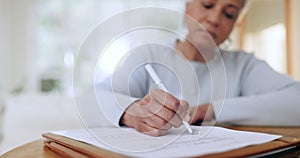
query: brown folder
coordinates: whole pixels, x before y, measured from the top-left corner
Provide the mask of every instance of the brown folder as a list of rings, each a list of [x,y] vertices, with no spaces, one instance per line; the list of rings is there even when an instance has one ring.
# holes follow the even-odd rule
[[[53,151],[64,157],[69,158],[75,158],[73,157],[80,158],[89,158],[88,156],[82,153],[78,152],[77,151],[60,144],[53,141],[44,141],[44,146],[48,147],[49,148]]]
[[[48,140],[45,142],[45,146],[49,147],[52,150],[64,157],[80,157],[78,158],[93,157],[98,158],[102,157],[123,158],[127,156],[116,153],[88,144],[62,136],[50,133],[46,133],[42,135]],[[257,145],[250,146],[225,152],[206,155],[199,157],[242,157],[258,155],[260,154],[290,147],[297,145],[300,145],[300,137],[295,138],[291,137],[284,137],[270,142]]]
[[[96,158],[106,157],[115,158],[122,158],[126,157],[126,156],[116,153],[100,148],[97,147],[86,143],[69,138],[51,133],[46,133],[42,135],[43,137],[47,138],[47,139],[44,144],[52,150],[57,153],[64,157],[75,157],[74,154],[77,154],[81,156],[84,156]]]

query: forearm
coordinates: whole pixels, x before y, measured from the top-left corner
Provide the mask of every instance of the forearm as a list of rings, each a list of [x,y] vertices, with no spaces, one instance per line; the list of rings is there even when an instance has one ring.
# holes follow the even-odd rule
[[[299,83],[295,86],[276,92],[254,96],[241,97],[228,99],[224,99],[224,104],[222,107],[222,101],[215,101],[212,103],[215,113],[216,119],[220,122],[228,122],[236,124],[249,125],[269,125],[292,126],[296,126],[300,125],[300,92]]]

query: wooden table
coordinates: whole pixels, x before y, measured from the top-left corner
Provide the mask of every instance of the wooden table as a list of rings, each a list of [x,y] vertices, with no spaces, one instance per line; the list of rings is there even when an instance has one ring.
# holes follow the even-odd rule
[[[43,142],[44,140],[41,139],[41,140],[34,141],[21,146],[11,150],[1,156],[1,158],[3,157],[4,158],[61,158],[61,156],[52,151],[46,147],[44,147]]]
[[[47,148],[48,147],[44,147],[43,142],[45,140],[40,140],[34,141],[16,148],[2,155],[1,158],[22,158],[26,157],[35,158],[58,158],[62,157],[60,156]],[[227,128],[245,131],[263,132],[265,133],[276,134],[280,134],[284,136],[292,137],[296,137],[300,138],[300,127],[260,127],[246,126],[248,127],[242,126],[224,126]],[[298,147],[291,150],[280,153],[281,155],[278,156],[283,157],[299,157],[300,155],[300,147]]]

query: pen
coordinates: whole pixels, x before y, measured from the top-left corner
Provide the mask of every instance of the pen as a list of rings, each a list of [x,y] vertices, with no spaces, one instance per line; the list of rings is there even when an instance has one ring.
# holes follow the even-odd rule
[[[163,84],[162,82],[155,71],[154,70],[150,64],[147,64],[145,67],[145,68],[149,74],[152,79],[158,87],[159,88],[167,92],[168,92],[166,88]],[[185,127],[188,131],[188,132],[192,134],[193,132],[189,124],[187,123],[189,122],[184,121],[182,122]]]

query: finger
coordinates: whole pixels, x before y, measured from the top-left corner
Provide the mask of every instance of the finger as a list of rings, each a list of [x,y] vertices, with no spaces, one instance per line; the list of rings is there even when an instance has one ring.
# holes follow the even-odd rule
[[[139,104],[139,102],[137,102],[133,104],[127,108],[126,113],[135,117],[141,117],[141,118],[145,117],[149,117],[153,116],[153,114],[150,110],[149,112],[149,108],[147,108],[151,106],[146,107],[142,105]]]
[[[178,109],[177,113],[181,119],[182,120],[188,121],[189,119],[188,109],[189,107],[188,102],[184,101],[180,101],[180,105]]]
[[[158,100],[157,101],[165,106],[176,113],[180,118],[180,120],[189,120],[189,118],[186,118],[187,114],[187,111],[189,107],[188,103],[185,101],[180,101],[176,98],[169,94],[164,92],[165,91],[158,90],[157,91],[153,91],[152,95],[154,99]],[[177,123],[176,117],[174,121],[176,128],[178,125],[178,121]],[[162,97],[160,96],[166,96],[164,98],[166,98],[165,101],[160,101],[162,100]],[[162,104],[164,103],[169,103],[167,104]],[[172,100],[173,100],[173,102],[169,101]],[[171,99],[167,99],[168,97]],[[159,94],[161,95],[157,95],[158,94]],[[158,98],[156,97],[159,96]]]
[[[166,134],[168,130],[160,129],[155,128],[149,125],[144,122],[141,122],[136,128],[136,130],[142,133],[152,136],[160,136]]]
[[[164,130],[168,130],[172,128],[172,125],[169,123],[168,123],[162,128],[160,129]]]
[[[153,117],[148,117],[143,120],[144,122],[150,126],[151,126],[157,129],[163,129],[167,130],[171,128],[173,126],[167,122],[167,121],[156,115],[151,116]]]
[[[190,118],[189,122],[192,124],[196,122],[199,118],[197,117],[198,107],[191,107],[190,109],[189,107],[189,112]]]
[[[169,122],[172,126],[177,127],[179,127],[181,125],[182,121],[182,120],[176,113],[172,111],[167,108],[162,108],[159,112],[154,115],[157,115],[163,119],[167,122]]]
[[[164,106],[159,103],[155,101],[153,102],[152,102],[151,106],[149,106],[147,107],[149,111],[161,118],[165,120],[165,121],[169,123],[173,126],[175,127],[179,127],[181,125],[182,121],[182,119],[176,114],[177,113],[173,111]]]
[[[168,131],[169,130],[159,129],[155,129],[153,130],[152,130],[148,132],[143,132],[146,134],[152,136],[157,136],[155,137],[165,135]]]
[[[180,101],[180,107],[179,105],[177,112],[176,110],[176,114],[180,117],[180,120],[188,121],[190,118],[188,112],[189,105],[188,104],[186,101]]]
[[[177,111],[180,105],[180,101],[175,97],[168,93],[164,91],[159,89],[156,89],[152,91],[151,90],[150,94],[153,98],[154,99],[162,105],[166,106],[166,107],[175,112]]]
[[[189,105],[187,101],[182,100],[181,99],[180,104],[183,108],[184,111],[188,111],[189,107]]]
[[[191,118],[189,114],[187,114],[183,120],[183,121],[190,122]]]

